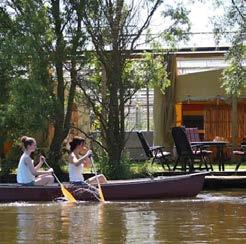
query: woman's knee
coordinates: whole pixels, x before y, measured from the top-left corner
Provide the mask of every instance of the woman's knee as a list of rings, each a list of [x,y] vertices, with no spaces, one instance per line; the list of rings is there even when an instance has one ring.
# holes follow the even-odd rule
[[[36,178],[35,183],[35,185],[45,185],[54,183],[54,177],[51,175],[43,175],[41,176]]]
[[[107,179],[106,178],[103,174],[98,174],[100,175],[94,176],[86,180],[87,183],[90,184],[96,185],[97,183],[97,179],[101,185],[102,184],[107,183]]]
[[[107,179],[106,178],[103,174],[100,174],[97,176],[99,181],[101,184],[106,183],[107,183]]]
[[[54,176],[50,175],[47,176],[47,177],[49,180],[49,184],[53,184],[54,182]]]

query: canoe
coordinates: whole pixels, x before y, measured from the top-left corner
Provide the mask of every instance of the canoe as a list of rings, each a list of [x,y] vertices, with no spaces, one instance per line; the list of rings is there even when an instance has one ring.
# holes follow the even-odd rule
[[[151,179],[124,180],[120,181],[112,181],[101,185],[104,196],[106,201],[117,200],[126,200],[149,199],[166,199],[195,197],[202,189],[206,172],[196,173],[186,175],[170,176],[164,176]],[[62,197],[63,197],[60,187],[57,183],[49,186],[23,186],[16,184],[0,184],[0,202],[27,201],[53,201]],[[84,201],[95,201],[96,199],[94,195],[84,190],[77,186],[74,186],[68,183],[64,183],[65,188],[72,193],[77,200]]]

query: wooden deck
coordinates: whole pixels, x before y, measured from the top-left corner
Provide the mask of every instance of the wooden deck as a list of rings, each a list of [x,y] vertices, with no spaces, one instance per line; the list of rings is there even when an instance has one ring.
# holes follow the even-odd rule
[[[209,175],[205,176],[205,179],[203,188],[204,190],[211,189],[233,188],[246,188],[246,171],[216,171],[214,172],[209,172]],[[184,174],[184,172],[176,171],[172,172],[160,172],[154,175],[166,175],[164,176],[173,175],[177,175]]]
[[[229,188],[246,188],[246,176],[238,175],[223,175],[225,176],[219,175],[211,175],[205,177],[204,185],[203,189],[210,189]]]

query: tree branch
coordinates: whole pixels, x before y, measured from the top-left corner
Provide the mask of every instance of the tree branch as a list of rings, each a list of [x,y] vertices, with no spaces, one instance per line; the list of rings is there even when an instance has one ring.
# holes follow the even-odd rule
[[[236,9],[239,14],[242,18],[245,23],[246,21],[246,19],[242,12],[241,12],[239,8],[236,4],[234,0],[231,0],[232,4]]]
[[[148,27],[151,19],[156,10],[161,2],[161,0],[156,0],[156,2],[148,15],[144,23],[140,29],[139,30],[135,37],[134,39],[133,37],[133,41],[132,41],[130,50],[133,50],[134,49],[134,45],[135,43],[141,35],[144,30]]]

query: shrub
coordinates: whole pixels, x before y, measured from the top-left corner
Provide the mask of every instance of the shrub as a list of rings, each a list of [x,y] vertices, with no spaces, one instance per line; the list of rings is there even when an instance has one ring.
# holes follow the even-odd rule
[[[121,162],[118,166],[117,169],[113,169],[111,164],[108,163],[109,160],[107,155],[104,151],[100,150],[97,150],[97,154],[94,157],[96,166],[98,170],[98,173],[102,173],[103,174],[109,179],[128,179],[132,177],[130,166],[130,161],[128,155],[123,155]],[[112,172],[116,172],[117,173],[113,175]]]

